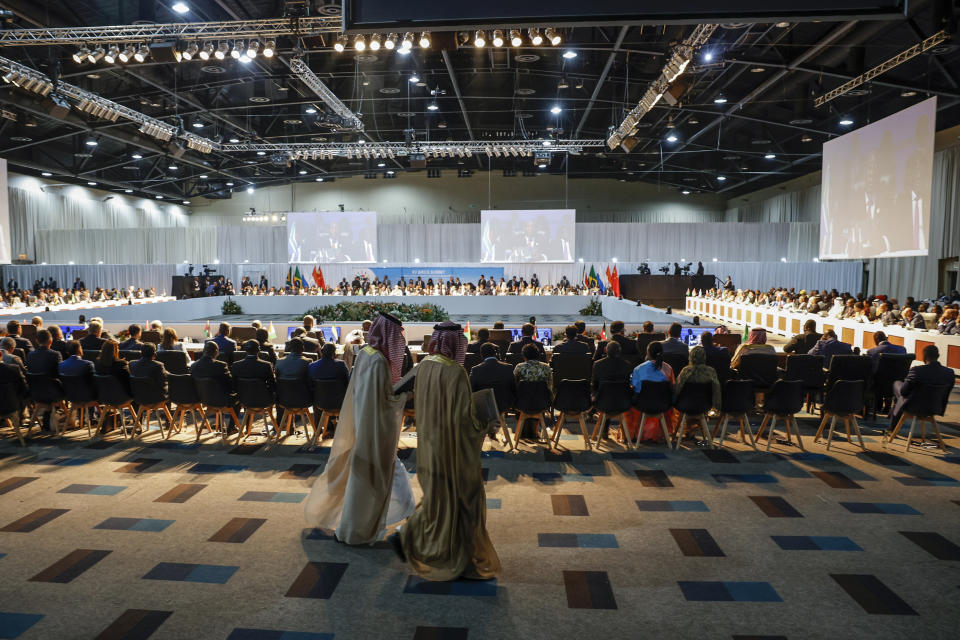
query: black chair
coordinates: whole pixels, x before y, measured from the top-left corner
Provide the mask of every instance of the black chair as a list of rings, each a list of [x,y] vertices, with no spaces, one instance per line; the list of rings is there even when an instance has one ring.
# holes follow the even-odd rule
[[[730,353],[734,353],[742,341],[742,336],[736,333],[728,334],[722,334],[714,333],[713,342],[714,345],[720,347],[726,347]]]
[[[633,444],[634,448],[638,448],[643,432],[644,426],[648,418],[656,418],[660,424],[666,445],[670,446],[671,437],[666,420],[665,414],[672,408],[673,396],[671,385],[668,381],[653,381],[647,380],[642,382],[640,390],[632,395],[631,402],[632,406],[641,412],[640,422],[636,439]]]
[[[504,361],[511,365],[515,367],[524,361],[524,356],[520,353],[508,353],[505,358]]]
[[[699,424],[704,441],[710,443],[711,447],[715,447],[712,436],[707,425],[706,413],[712,408],[712,383],[706,382],[688,382],[680,390],[674,404],[681,416],[674,444],[675,449],[679,447],[690,422],[694,421]]]
[[[141,342],[147,342],[151,343],[155,345],[159,345],[162,339],[162,335],[161,332],[153,330],[146,330],[141,332],[140,338]]]
[[[731,375],[730,365],[731,359],[731,354],[729,350],[719,351],[707,353],[705,364],[713,368],[715,371],[722,388],[725,386]]]
[[[770,389],[778,379],[777,357],[776,353],[747,353],[741,357],[740,362],[736,370],[738,379],[753,381],[754,390],[763,391]]]
[[[909,451],[916,422],[919,418],[921,425],[921,440],[925,439],[925,429],[927,422],[932,426],[937,437],[941,450],[946,452],[946,448],[939,429],[935,416],[943,416],[947,407],[951,388],[946,385],[938,385],[918,384],[907,398],[901,417],[894,429],[890,433],[887,442],[891,443],[897,435],[907,418],[911,418],[910,430],[907,436],[906,451]]]
[[[21,362],[26,362],[26,353],[24,349],[22,348],[15,348],[14,351],[14,355],[20,358]]]
[[[663,361],[669,364],[675,375],[679,375],[683,368],[687,366],[689,362],[689,356],[686,354],[682,354],[670,353],[672,354],[663,353]]]
[[[120,350],[119,353],[120,358],[129,362],[139,359],[141,356],[141,352],[133,350]]]
[[[310,445],[314,446],[325,438],[328,431],[331,418],[338,417],[342,407],[347,387],[347,383],[341,380],[314,380],[310,381],[315,411],[320,410],[321,414],[314,432]]]
[[[598,413],[596,422],[592,437],[599,449],[602,429],[610,420],[617,419],[620,438],[625,445],[629,447],[629,436],[625,423],[625,414],[630,410],[633,393],[630,383],[626,381],[600,380],[595,399],[595,407]]]
[[[587,431],[584,416],[590,409],[592,405],[589,382],[585,379],[561,379],[557,385],[553,401],[553,408],[560,413],[554,431],[554,448],[558,444],[564,423],[568,419],[577,419],[580,425],[586,449],[591,450],[590,436]]]
[[[764,417],[754,439],[759,440],[769,422],[768,440],[766,450],[769,451],[774,438],[774,428],[778,417],[784,420],[787,438],[791,443],[791,423],[796,434],[799,448],[805,451],[798,426],[794,416],[803,406],[804,402],[803,383],[798,380],[777,380],[770,388],[765,397],[764,404]]]
[[[111,375],[93,375],[97,396],[97,400],[101,406],[101,415],[96,427],[96,432],[100,433],[107,416],[113,418],[114,427],[120,429],[124,439],[127,439],[127,425],[123,410],[127,409],[133,421],[131,437],[136,437],[136,427],[140,424],[136,418],[137,414],[134,409],[131,397],[118,377]],[[117,420],[118,416],[120,420],[119,427],[117,427]]]
[[[189,373],[189,355],[183,351],[171,350],[157,352],[156,359],[164,365],[166,371],[171,374],[183,375]]]
[[[537,432],[537,438],[547,435],[547,426],[543,415],[550,409],[552,400],[550,389],[545,381],[518,381],[517,386],[517,393],[515,407],[518,412],[517,425],[515,435],[515,442],[518,447],[523,424],[528,419],[536,420],[538,425]],[[552,442],[552,438],[546,437],[548,445]]]
[[[51,376],[33,373],[26,374],[30,392],[30,420],[27,431],[27,437],[35,423],[39,426],[39,410],[41,406],[50,407],[51,413],[51,427],[56,415],[55,411],[59,409],[64,416],[68,416],[68,411],[64,389],[60,380]],[[54,430],[60,435],[66,430],[64,426]]]
[[[819,439],[829,419],[830,425],[827,442],[827,448],[829,452],[837,418],[842,418],[845,427],[848,441],[852,444],[850,425],[852,421],[862,449],[866,450],[856,418],[856,413],[863,409],[864,384],[863,380],[836,380],[826,394],[823,405],[823,417],[814,439],[815,444]]]
[[[92,437],[91,428],[92,417],[87,416],[87,410],[99,407],[96,390],[92,376],[85,376],[61,376],[61,380],[68,403],[68,423],[76,424],[73,420],[73,414],[76,410],[79,415],[78,427],[82,429],[86,425],[88,432],[88,437]]]
[[[236,351],[231,355],[232,359],[231,364],[238,362],[246,357],[246,351]]]
[[[639,333],[635,339],[638,347],[638,352],[644,359],[648,347],[651,342],[662,341],[666,338],[664,333]]]
[[[226,443],[227,436],[227,426],[225,422],[225,417],[233,418],[233,424],[239,428],[240,422],[235,410],[235,399],[228,381],[224,378],[211,378],[197,377],[193,379],[205,413],[211,409],[215,416],[214,426]]]
[[[838,380],[860,380],[864,382],[864,393],[870,390],[872,385],[874,362],[868,355],[834,355],[829,364],[825,386],[825,391],[829,391]]]
[[[592,367],[593,361],[591,356],[587,353],[582,354],[574,353],[558,353],[554,352],[551,358],[550,364],[553,374],[553,383],[555,389],[559,388],[559,383],[564,380],[590,380],[592,373]]]
[[[724,444],[729,418],[737,418],[739,426],[739,433],[742,443],[747,443],[749,438],[749,442],[752,448],[756,449],[756,445],[747,414],[755,409],[755,396],[752,382],[748,380],[729,380],[723,387],[722,401],[719,418],[713,433],[714,437],[719,429],[720,432],[720,447]]]
[[[472,390],[477,391],[488,388],[493,390],[500,420],[500,428],[504,435],[506,444],[513,450],[516,445],[511,437],[506,424],[506,416],[508,412],[516,410],[517,398],[514,385],[507,382],[502,382],[491,385],[479,385],[473,386]]]
[[[25,446],[25,440],[21,430],[21,397],[18,391],[12,383],[0,384],[0,424],[9,424],[11,428],[14,432],[21,446]]]
[[[82,359],[92,362],[95,362],[99,358],[100,350],[92,350],[88,351],[84,351],[82,355]]]
[[[881,354],[877,362],[877,366],[873,376],[873,385],[875,400],[873,406],[875,414],[877,406],[884,404],[894,396],[893,385],[894,381],[904,381],[915,359],[915,354]]]
[[[785,369],[780,373],[782,378],[788,380],[800,380],[806,397],[808,410],[810,409],[816,394],[822,390],[825,379],[823,367],[823,356],[804,354],[792,354],[787,356]]]
[[[279,427],[273,413],[276,400],[274,394],[267,385],[265,379],[237,378],[236,382],[238,401],[244,411],[243,422],[238,430],[237,445],[244,437],[249,435],[256,417],[262,416],[265,430],[268,430],[267,419],[271,422],[275,431],[279,434]]]
[[[187,374],[168,374],[167,378],[169,398],[170,402],[176,405],[175,419],[178,432],[182,430],[184,421],[188,410],[196,430],[196,441],[199,442],[202,426],[213,431],[205,416],[198,391],[193,378]],[[200,421],[196,418],[199,411]]]
[[[163,437],[163,426],[160,418],[161,412],[166,419],[168,428],[165,438],[169,438],[173,431],[175,423],[167,405],[167,399],[164,395],[162,387],[149,378],[137,377],[131,377],[131,387],[134,400],[139,406],[136,418],[137,425],[146,433],[149,429],[151,421],[151,416],[155,417]],[[145,415],[147,420],[145,428],[142,425],[142,420]]]
[[[465,355],[464,368],[468,372],[475,366],[483,362],[483,356],[479,353],[468,353]]]
[[[285,429],[288,436],[296,426],[296,417],[300,416],[305,419],[304,430],[308,440],[312,440],[309,429],[312,422],[310,409],[313,405],[313,396],[306,378],[277,378],[277,403],[283,411],[283,415],[277,435],[278,442]]]

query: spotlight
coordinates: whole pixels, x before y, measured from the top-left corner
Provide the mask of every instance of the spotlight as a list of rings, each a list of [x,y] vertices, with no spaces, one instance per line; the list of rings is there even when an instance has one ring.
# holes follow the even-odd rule
[[[504,43],[503,33],[500,29],[493,31],[493,37],[492,42],[495,47],[502,47]]]
[[[721,182],[726,181],[727,178],[726,177],[721,175],[722,176],[717,176],[717,181]]]
[[[135,50],[132,45],[127,45],[120,53],[119,51],[118,57],[121,62],[126,63],[133,59],[135,54]]]
[[[341,33],[337,38],[333,45],[336,52],[343,52],[347,44],[347,37]]]
[[[243,53],[244,49],[244,45],[243,41],[235,41],[232,49],[230,53],[231,57],[235,59],[239,59]]]
[[[565,59],[571,59],[576,58],[578,54],[574,51],[570,50],[566,50],[562,55]]]
[[[422,32],[419,40],[419,44],[421,48],[430,48],[431,44],[431,38],[429,32]]]
[[[85,145],[89,147],[95,147],[98,145],[98,141],[95,138],[91,137],[85,141]]]
[[[722,94],[718,94],[714,99],[714,103],[717,104],[724,104],[728,102],[727,98]]]
[[[554,105],[550,110],[551,113],[556,115],[557,114],[561,113],[562,109],[558,105]]]
[[[427,109],[431,111],[437,111],[439,107],[434,101],[427,106]]]
[[[671,143],[675,143],[678,139],[676,135],[672,133],[671,133],[667,136],[666,140]]]
[[[96,186],[97,184],[97,182],[93,181],[88,181],[87,184],[89,186]]]
[[[253,186],[249,186],[246,188],[246,192],[249,194],[253,194],[254,192],[254,188]]]
[[[380,34],[373,34],[371,37],[369,46],[372,51],[378,51],[381,47],[382,38],[381,38]]]
[[[475,33],[474,44],[475,47],[480,48],[484,47],[486,43],[486,35],[485,31],[481,30],[477,30]]]
[[[543,43],[543,37],[539,29],[535,28],[528,29],[528,36],[532,45],[538,46]]]
[[[193,127],[198,129],[204,127],[204,123],[199,121],[196,121],[192,123]]]
[[[401,45],[401,53],[404,49],[408,51],[413,47],[414,39],[414,34],[411,32],[405,32]]]
[[[713,54],[709,51],[705,53],[703,57],[705,61],[710,62],[713,58]]]
[[[251,59],[251,60],[255,58],[260,48],[260,43],[256,40],[251,40],[248,45],[246,52],[247,57]]]
[[[276,49],[276,44],[274,40],[269,40],[265,42],[262,53],[263,53],[264,57],[270,58],[274,56]]]
[[[354,49],[357,51],[364,51],[366,48],[366,43],[363,34],[357,34],[354,39]]]
[[[179,167],[175,164],[171,164],[168,166],[168,170],[173,171],[175,171],[179,169]]]
[[[839,120],[839,124],[843,126],[849,126],[853,124],[855,122],[848,116],[844,116]]]
[[[199,50],[198,44],[194,42],[188,45],[186,49],[184,50],[182,55],[183,59],[189,61],[193,59],[193,57],[197,55]]]
[[[517,47],[521,46],[522,42],[522,38],[519,29],[510,29],[510,42],[513,47]]]
[[[561,43],[561,36],[553,27],[545,29],[545,35],[550,44],[555,46]]]
[[[134,153],[131,157],[134,159],[138,160],[143,158],[142,154],[138,153]]]
[[[205,61],[210,59],[210,57],[214,55],[215,48],[212,42],[206,42],[200,50],[198,54],[200,59]]]
[[[144,62],[148,58],[149,54],[149,48],[145,43],[139,47],[133,58],[138,62]]]
[[[395,33],[390,33],[386,39],[383,44],[384,48],[388,50],[395,50],[398,39],[398,35]]]
[[[684,195],[689,195],[691,192],[689,190],[685,189],[680,192]]]
[[[72,58],[75,63],[80,64],[88,59],[90,54],[90,50],[85,46],[81,46],[79,50],[72,55]]]
[[[87,59],[91,63],[96,63],[100,61],[100,59],[104,57],[105,52],[102,46],[99,46],[89,54]]]
[[[420,80],[419,76],[415,73],[413,73],[409,78],[409,82],[412,83],[418,83]]]
[[[776,155],[773,153],[768,153],[764,155],[765,160],[766,159],[772,159],[776,158]]]
[[[53,174],[49,172],[43,172],[40,174],[44,177],[51,177]]]
[[[183,14],[189,12],[190,10],[189,6],[185,2],[177,2],[172,5],[172,10],[178,13]]]
[[[222,60],[226,58],[229,53],[229,45],[226,41],[221,41],[218,45],[216,50],[213,55],[218,60]]]

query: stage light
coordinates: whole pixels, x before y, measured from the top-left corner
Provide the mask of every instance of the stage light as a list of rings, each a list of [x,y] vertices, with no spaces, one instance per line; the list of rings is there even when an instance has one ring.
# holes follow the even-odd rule
[[[198,54],[199,48],[196,43],[190,43],[184,51],[183,50],[182,57],[183,59],[188,61],[192,60],[194,56]]]
[[[95,147],[98,145],[98,141],[94,138],[90,137],[85,141],[85,145],[91,147]]]
[[[545,35],[550,44],[555,46],[561,43],[561,36],[554,28],[550,27],[545,30]]]
[[[392,170],[388,170],[386,173],[389,175],[393,175],[396,173]]]
[[[409,78],[409,82],[413,83],[417,83],[421,81],[417,73],[413,73]]]
[[[672,133],[667,136],[666,140],[669,142],[673,143],[677,141],[678,137],[674,134]]]
[[[319,177],[314,180],[317,182],[323,182],[325,178]]]
[[[765,160],[766,159],[772,159],[776,158],[776,155],[773,153],[768,153],[764,155]]]
[[[427,106],[427,109],[431,111],[435,111],[439,108],[437,104],[435,102],[431,103]]]
[[[574,51],[570,50],[566,50],[562,55],[565,59],[571,59],[576,58],[578,54]]]
[[[528,36],[532,45],[536,46],[540,46],[543,42],[543,36],[538,28],[532,28],[528,30]]]
[[[819,263],[819,258],[815,257],[813,259],[814,264],[815,263]]]
[[[416,263],[420,263],[420,259],[419,258],[415,258],[414,261]]]
[[[316,109],[312,107],[308,107],[305,111],[306,114],[312,115],[317,113]]]
[[[613,263],[615,263],[619,260],[618,259],[617,257],[613,257],[612,260]]]
[[[247,57],[251,59],[251,60],[255,58],[260,48],[260,43],[256,40],[251,40],[248,45],[246,52]]]
[[[89,186],[96,186],[97,184],[97,182],[93,181],[88,181],[87,184]]]
[[[246,189],[247,194],[253,194],[254,192],[254,187],[252,186],[248,186]]]
[[[503,32],[500,30],[495,30],[493,33],[492,44],[496,47],[502,47],[504,43]]]
[[[785,263],[787,262],[787,258],[785,257],[781,257],[780,260],[781,262]]]
[[[724,104],[728,102],[727,98],[722,94],[718,94],[714,99],[714,103],[717,104]]]
[[[137,160],[142,159],[143,156],[142,155],[138,153],[134,153],[131,157]]]
[[[90,50],[86,46],[82,46],[79,50],[72,55],[72,58],[75,63],[80,64],[87,60],[90,53]]]
[[[229,187],[233,187],[234,186],[234,182],[227,182],[226,181],[225,186]]]
[[[486,35],[485,31],[481,30],[477,30],[475,33],[474,42],[474,47],[480,48],[484,47],[486,43]]]
[[[102,46],[99,46],[89,54],[87,59],[91,63],[97,63],[100,59],[104,57],[105,52]]]
[[[382,38],[381,38],[380,34],[372,34],[369,46],[372,51],[378,51],[381,47]]]
[[[513,47],[517,47],[521,46],[522,42],[522,38],[519,29],[510,29],[510,42]]]
[[[411,32],[406,32],[401,43],[400,49],[402,54],[404,49],[408,51],[413,47],[414,41],[414,34]]]
[[[562,112],[562,110],[560,106],[554,105],[550,110],[551,113],[556,115]]]
[[[366,43],[363,34],[357,34],[354,39],[353,47],[357,51],[364,51],[366,48]]]
[[[124,193],[130,194],[133,193],[133,190],[131,189],[126,189],[125,188]],[[103,261],[101,261],[97,263],[99,264],[103,264]]]
[[[136,53],[135,52],[134,59],[138,62],[144,62],[148,58],[149,54],[149,47],[145,44],[140,46]]]
[[[398,35],[395,33],[390,33],[384,41],[383,45],[385,49],[390,50],[395,50],[398,39]]]
[[[118,53],[118,57],[119,61],[125,63],[130,61],[134,57],[135,51],[132,45],[126,45],[123,50]]]
[[[705,61],[710,62],[713,58],[713,54],[709,51],[705,53],[703,57]]]
[[[209,60],[211,56],[214,56],[215,48],[212,42],[206,42],[203,46],[199,51],[198,55],[201,60]]]
[[[544,169],[548,166],[544,163],[540,163],[539,165],[538,163],[538,168],[540,169]]]
[[[155,196],[155,199],[163,199],[163,196],[158,194],[158,195]]]
[[[689,190],[685,189],[680,192],[684,195],[689,195],[691,192]]]
[[[175,164],[171,164],[168,166],[168,170],[175,171],[179,169],[179,167]]]
[[[202,128],[205,126],[203,122],[197,121],[192,123],[192,127],[197,128]]]
[[[848,116],[844,116],[839,120],[839,124],[843,126],[849,126],[853,124],[855,122]]]
[[[419,44],[421,48],[430,48],[431,44],[431,37],[429,32],[422,32],[419,40]]]
[[[241,55],[243,55],[244,47],[243,41],[235,41],[232,49],[230,53],[231,57],[235,59],[240,59]]]
[[[172,10],[178,13],[183,14],[189,12],[190,10],[189,6],[184,2],[177,2],[172,5]]]
[[[270,58],[274,56],[276,49],[276,43],[272,40],[268,40],[264,45],[262,53],[263,53],[264,57]]]
[[[343,52],[347,44],[347,37],[342,34],[337,37],[333,46],[336,52]]]
[[[255,153],[259,156],[263,156],[266,155],[266,152],[261,150],[262,151],[258,151]]]
[[[717,178],[716,179],[721,182],[726,181],[727,178],[726,177],[721,175],[722,176],[717,176]]]
[[[214,58],[218,60],[224,60],[229,54],[229,45],[226,41],[222,41],[218,43],[215,51],[213,53]]]
[[[582,258],[578,258],[578,262],[581,263],[585,262],[583,261],[585,260],[581,257]]]
[[[307,171],[302,169],[298,171],[299,176],[300,175],[306,175],[307,173]]]

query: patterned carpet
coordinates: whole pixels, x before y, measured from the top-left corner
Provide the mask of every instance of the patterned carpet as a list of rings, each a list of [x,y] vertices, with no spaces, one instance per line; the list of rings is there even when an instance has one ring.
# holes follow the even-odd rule
[[[26,451],[5,439],[0,447],[0,638],[96,638],[116,640],[188,638],[290,640],[372,638],[432,640],[542,638],[580,640],[593,637],[714,638],[956,638],[960,615],[960,438],[955,428],[944,429],[950,447],[946,456],[933,448],[882,448],[877,430],[866,429],[867,454],[841,439],[829,451],[812,443],[814,417],[801,418],[807,453],[775,441],[772,454],[732,442],[719,452],[692,446],[679,452],[652,445],[628,452],[608,441],[601,452],[586,452],[572,431],[562,435],[561,450],[550,453],[527,442],[521,454],[506,453],[488,439],[484,461],[490,533],[503,562],[503,575],[490,582],[426,583],[412,576],[384,542],[369,548],[350,548],[303,524],[302,504],[329,451],[306,451],[303,437],[264,447],[262,437],[238,447],[208,435],[197,446],[192,430],[163,443],[154,431],[142,440],[31,440]],[[410,472],[416,471],[416,436],[401,438],[401,457]]]

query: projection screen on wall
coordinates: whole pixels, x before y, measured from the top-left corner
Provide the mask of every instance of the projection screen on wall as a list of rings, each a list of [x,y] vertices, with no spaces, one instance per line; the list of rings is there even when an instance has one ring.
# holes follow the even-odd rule
[[[820,259],[856,259],[927,255],[929,243],[933,150],[937,102],[935,97],[824,144],[821,198]]]
[[[365,263],[376,262],[377,240],[377,214],[373,212],[289,212],[287,216],[288,258],[289,263],[331,263],[358,262]]]
[[[575,248],[575,210],[482,210],[481,215],[481,262],[572,262]]]

